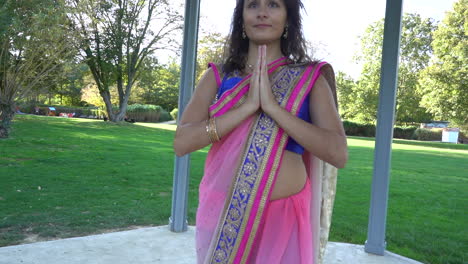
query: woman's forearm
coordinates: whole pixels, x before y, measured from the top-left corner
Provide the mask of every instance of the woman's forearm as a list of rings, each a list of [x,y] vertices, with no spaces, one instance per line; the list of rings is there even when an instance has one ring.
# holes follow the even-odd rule
[[[211,144],[206,129],[206,120],[201,120],[203,121],[188,123],[183,123],[178,125],[174,141],[174,149],[177,156],[182,156],[184,155],[200,149],[210,144]],[[216,129],[219,136],[221,138],[230,132],[243,121],[256,112],[256,110],[246,104],[244,104],[239,107],[231,110],[221,116],[216,117]]]
[[[343,168],[348,158],[347,149],[346,136],[335,131],[322,128],[307,122],[293,115],[278,105],[278,106],[269,111],[269,115],[274,119],[281,128],[298,143],[315,156],[329,163],[338,168]]]

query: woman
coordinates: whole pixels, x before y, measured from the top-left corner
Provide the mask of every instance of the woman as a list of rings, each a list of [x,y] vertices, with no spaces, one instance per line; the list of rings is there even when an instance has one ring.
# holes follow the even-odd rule
[[[300,0],[238,0],[233,17],[228,57],[222,67],[212,64],[201,79],[189,104],[183,114],[176,132],[174,148],[177,155],[181,156],[213,143],[206,159],[204,176],[200,184],[199,206],[196,221],[197,227],[196,240],[198,263],[320,263],[319,243],[322,249],[327,238],[334,192],[336,174],[330,165],[322,167],[319,159],[339,168],[343,168],[347,160],[346,136],[336,109],[334,75],[331,66],[323,62],[311,62],[306,55],[301,26],[300,9],[303,5]]]

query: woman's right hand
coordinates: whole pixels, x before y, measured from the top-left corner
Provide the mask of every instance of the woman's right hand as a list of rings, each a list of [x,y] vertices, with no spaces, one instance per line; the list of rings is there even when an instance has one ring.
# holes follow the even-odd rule
[[[250,86],[247,98],[244,104],[250,111],[255,112],[260,108],[260,86],[261,54],[261,46],[259,46],[258,49],[258,55],[257,59],[252,75],[250,79]]]

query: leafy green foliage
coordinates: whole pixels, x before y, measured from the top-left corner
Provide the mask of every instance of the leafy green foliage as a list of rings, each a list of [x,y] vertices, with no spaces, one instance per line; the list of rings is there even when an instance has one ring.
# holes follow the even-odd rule
[[[159,65],[155,59],[148,60],[143,69],[140,80],[136,85],[137,86],[136,90],[137,94],[131,99],[135,102],[141,102],[147,104],[153,104],[161,106],[165,110],[170,111],[178,106],[179,87],[180,79],[180,66],[174,60],[167,65]]]
[[[356,82],[348,75],[342,72],[337,72],[336,77],[337,94],[339,105],[339,113],[343,119],[348,119],[355,116],[356,110],[353,108],[355,95],[353,94],[355,85],[356,87]]]
[[[421,106],[425,107],[431,113],[439,119],[444,120],[449,120],[458,125],[463,125],[468,123],[468,19],[468,0],[460,0],[455,3],[451,12],[447,12],[446,16],[442,22],[434,33],[434,40],[432,44],[434,51],[434,58],[430,66],[422,71],[418,87],[418,92],[422,99]]]
[[[0,8],[0,66],[0,121],[0,138],[8,136],[10,122],[13,117],[16,102],[25,97],[33,91],[41,90],[49,87],[51,77],[58,71],[58,66],[71,59],[75,52],[71,46],[71,41],[66,32],[66,16],[62,1],[46,0],[22,1],[4,0]]]
[[[174,108],[170,113],[170,114],[174,120],[177,120],[178,118],[178,108]]]
[[[431,119],[431,115],[426,113],[425,109],[419,106],[419,102],[421,98],[416,92],[416,87],[418,80],[419,72],[427,66],[432,52],[431,44],[432,40],[432,32],[435,28],[435,22],[431,19],[423,19],[417,14],[404,14],[402,21],[402,30],[401,34],[399,71],[396,110],[396,118],[397,122],[420,122]],[[363,62],[363,72],[356,84],[353,86],[352,93],[348,93],[350,98],[344,100],[352,103],[347,104],[345,103],[343,111],[347,116],[363,122],[375,122],[377,118],[377,109],[380,80],[384,22],[385,21],[381,20],[370,25],[361,39],[361,52],[356,56],[356,60]],[[345,86],[350,85],[349,81]]]
[[[375,125],[372,124],[360,123],[349,121],[343,121],[343,126],[345,130],[345,132],[347,136],[356,136],[371,137],[375,137],[375,133],[376,129]]]
[[[433,129],[417,128],[414,133],[414,137],[416,140],[429,141],[441,141],[442,139],[442,130],[438,129]]]
[[[155,105],[150,105],[134,104],[128,106],[126,116],[130,119],[132,119],[138,122],[157,122],[159,121],[162,110],[161,106]]]
[[[208,63],[213,63],[218,64],[223,63],[224,59],[224,51],[225,45],[227,41],[227,36],[224,36],[220,33],[215,32],[213,33],[207,33],[199,40],[198,45],[197,55],[196,78],[197,84],[202,75],[206,70],[208,66]]]
[[[394,127],[393,134],[393,138],[410,139],[415,139],[415,132],[417,128],[418,127],[411,126],[407,126],[409,127]]]
[[[111,121],[120,121],[124,118],[126,110],[133,87],[140,77],[141,71],[146,59],[157,49],[177,49],[177,41],[173,41],[182,28],[182,18],[177,9],[171,7],[170,2],[162,0],[128,1],[114,1],[68,0],[71,11],[69,17],[77,38],[81,41],[81,50],[91,71],[97,87],[102,98]],[[114,85],[117,90],[119,108],[113,108],[110,90]],[[151,25],[155,26],[154,30]]]

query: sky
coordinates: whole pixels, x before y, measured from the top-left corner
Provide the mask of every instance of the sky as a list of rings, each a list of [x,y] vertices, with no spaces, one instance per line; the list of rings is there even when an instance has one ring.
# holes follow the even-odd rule
[[[310,41],[316,49],[314,56],[315,58],[324,60],[332,64],[336,71],[342,71],[356,79],[361,71],[361,66],[353,62],[353,57],[359,50],[359,36],[363,34],[367,26],[385,16],[386,0],[357,0],[353,1],[347,0],[303,0],[306,13],[303,12],[303,28],[306,39]],[[236,0],[201,0],[200,13],[200,32],[218,32],[227,35],[229,32],[232,15]],[[444,17],[446,12],[451,10],[456,0],[403,0],[403,12],[410,13],[418,13],[424,18],[430,17],[440,22]],[[184,4],[184,0],[178,0]]]

